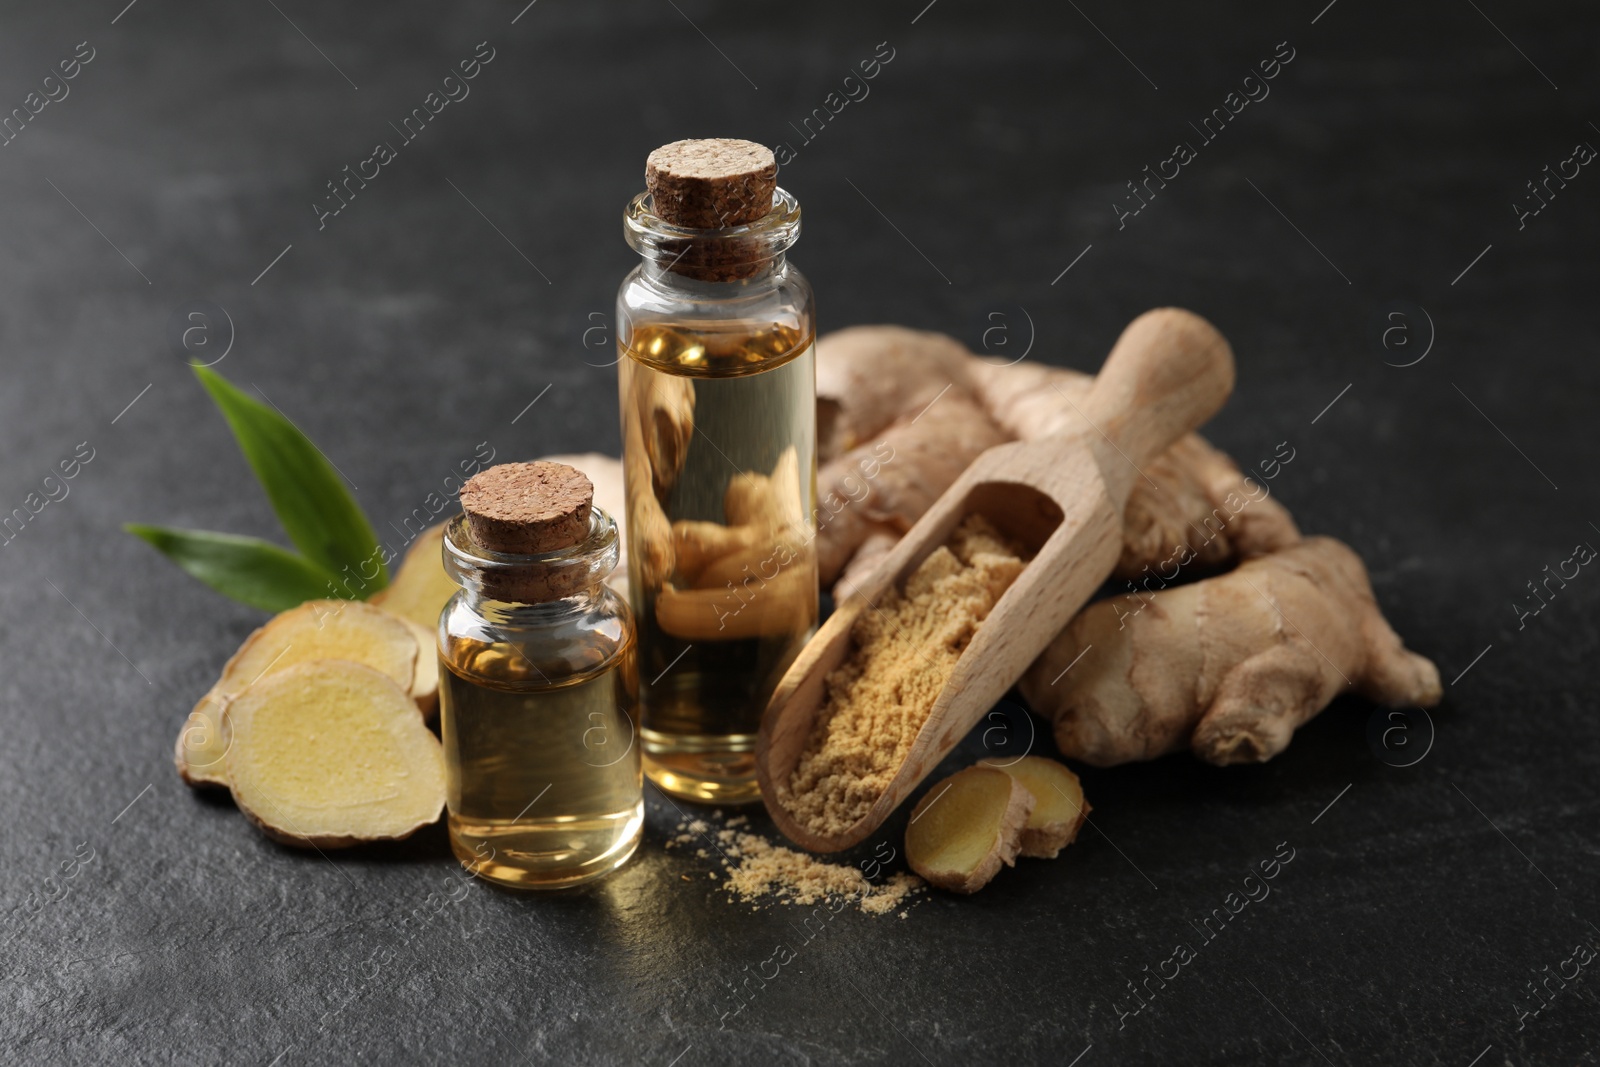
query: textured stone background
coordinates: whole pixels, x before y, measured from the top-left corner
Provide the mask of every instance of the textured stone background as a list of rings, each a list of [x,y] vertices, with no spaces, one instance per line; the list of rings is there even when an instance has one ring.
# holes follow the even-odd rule
[[[8,113],[86,38],[95,58],[0,154],[0,512],[18,506],[83,441],[95,458],[1,553],[0,1044],[6,1062],[336,1063],[370,1061],[730,1063],[1537,1064],[1596,1062],[1596,979],[1586,971],[1518,1029],[1517,1011],[1580,942],[1597,945],[1596,570],[1588,568],[1520,631],[1513,605],[1541,570],[1600,540],[1595,484],[1597,174],[1588,166],[1520,231],[1513,203],[1580,141],[1598,144],[1592,9],[1486,0],[1209,5],[894,3],[778,7],[675,0],[620,5],[200,3],[10,4],[0,24],[0,114]],[[974,899],[926,898],[904,920],[843,913],[806,943],[791,911],[729,904],[694,851],[662,848],[680,815],[655,793],[639,859],[588,893],[523,898],[460,882],[440,832],[327,860],[270,845],[222,802],[195,797],[173,775],[168,748],[186,709],[261,616],[207,592],[118,528],[138,520],[275,536],[274,519],[215,413],[165,338],[169,315],[191,298],[226,308],[237,336],[219,371],[269,397],[327,449],[380,529],[400,520],[485,440],[504,458],[615,447],[614,373],[605,326],[616,284],[634,262],[618,223],[652,146],[703,134],[790,141],[800,153],[782,174],[809,217],[794,258],[815,282],[824,327],[887,320],[946,330],[979,347],[1092,369],[1132,315],[1165,302],[1202,311],[1233,340],[1240,386],[1208,433],[1247,465],[1294,448],[1273,488],[1309,531],[1342,536],[1364,555],[1389,618],[1450,682],[1443,706],[1374,751],[1369,704],[1342,699],[1268,766],[1217,771],[1183,757],[1084,776],[1096,823],[1057,863],[1025,862]],[[495,59],[357,198],[319,232],[313,202],[486,39]],[[1157,198],[1119,229],[1112,204],[1284,40],[1296,58]],[[1136,1016],[1128,990],[1283,841],[1296,855],[1273,886]],[[885,40],[895,57],[809,144],[791,129]],[[731,991],[782,943],[798,957],[738,1012]],[[1379,344],[1391,300],[1409,300],[1406,349]]]

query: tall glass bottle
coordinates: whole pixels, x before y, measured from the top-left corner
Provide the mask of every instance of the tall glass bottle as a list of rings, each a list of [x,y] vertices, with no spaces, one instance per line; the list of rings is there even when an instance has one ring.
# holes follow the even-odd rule
[[[644,261],[623,280],[618,297],[619,377],[629,540],[630,595],[639,630],[640,718],[646,774],[670,795],[704,802],[739,803],[758,799],[753,750],[762,712],[777,683],[815,628],[818,608],[814,516],[816,450],[813,292],[785,255],[800,233],[800,208],[793,196],[776,186],[771,152],[745,141],[690,141],[652,153],[645,190],[629,203],[624,217],[626,238]]]

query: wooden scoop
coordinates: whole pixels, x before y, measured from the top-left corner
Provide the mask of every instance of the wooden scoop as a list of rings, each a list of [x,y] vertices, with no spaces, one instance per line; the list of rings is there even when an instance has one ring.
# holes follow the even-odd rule
[[[869,836],[992,707],[1111,574],[1122,547],[1122,513],[1130,488],[1144,465],[1181,436],[1201,425],[1222,406],[1232,389],[1234,370],[1230,346],[1214,327],[1189,311],[1166,307],[1142,314],[1123,331],[1080,409],[1082,428],[1044,440],[1003,444],[983,452],[933,505],[808,643],[781,680],[765,712],[756,747],[758,778],[768,812],[785,835],[809,851],[828,852],[849,848]],[[978,627],[900,767],[883,794],[857,823],[837,835],[820,835],[797,823],[780,801],[776,784],[790,781],[826,695],[824,681],[852,652],[852,626],[892,587],[897,588],[933,550],[946,543],[961,520],[975,511],[1036,554]]]

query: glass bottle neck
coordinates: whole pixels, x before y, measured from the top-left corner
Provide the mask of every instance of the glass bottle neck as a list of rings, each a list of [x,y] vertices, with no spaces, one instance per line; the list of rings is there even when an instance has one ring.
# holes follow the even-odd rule
[[[624,229],[629,244],[644,258],[643,276],[658,288],[680,288],[687,284],[723,286],[733,283],[763,285],[782,275],[785,251],[797,240],[800,230],[800,209],[797,201],[782,188],[775,190],[772,208],[765,217],[748,224],[717,229],[695,229],[672,225],[655,213],[653,199],[648,192],[636,195],[625,210]]]
[[[600,606],[605,588],[602,582],[571,596],[545,602],[527,603],[494,599],[479,589],[464,586],[463,593],[465,604],[476,614],[492,625],[515,629],[549,626],[576,617],[591,613]]]
[[[763,261],[755,261],[744,265],[749,274],[736,278],[707,280],[675,269],[683,262],[676,256],[668,256],[664,252],[652,251],[644,254],[639,274],[654,288],[665,292],[727,296],[729,292],[742,288],[759,288],[769,286],[782,276],[786,263],[786,256],[780,252]]]
[[[442,550],[444,569],[463,590],[467,604],[486,619],[537,625],[593,610],[604,595],[604,580],[615,567],[621,553],[616,522],[598,507],[591,507],[589,533],[581,543],[552,552],[526,555],[501,554],[481,547],[473,540],[466,516],[459,513],[446,527]]]

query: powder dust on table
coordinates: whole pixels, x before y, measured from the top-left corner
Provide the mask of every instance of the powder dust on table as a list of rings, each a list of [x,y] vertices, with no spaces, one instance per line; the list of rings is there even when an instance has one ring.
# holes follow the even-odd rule
[[[758,904],[766,902],[805,906],[829,902],[854,903],[863,914],[882,915],[906,906],[910,897],[926,889],[922,880],[910,872],[898,872],[875,884],[858,867],[826,862],[808,854],[775,844],[760,835],[741,829],[749,822],[743,815],[727,821],[725,829],[713,830],[703,819],[685,820],[672,844],[686,844],[698,838],[711,843],[721,855],[725,871],[721,879],[730,896],[743,902]]]
[[[779,784],[779,799],[799,824],[818,834],[837,835],[860,820],[890,783],[977,628],[1025,566],[1024,554],[981,516],[971,515],[958,526],[948,543],[934,550],[906,580],[904,591],[890,589],[874,610],[864,611],[852,629],[853,650],[849,658],[826,678],[827,697],[789,782]]]

